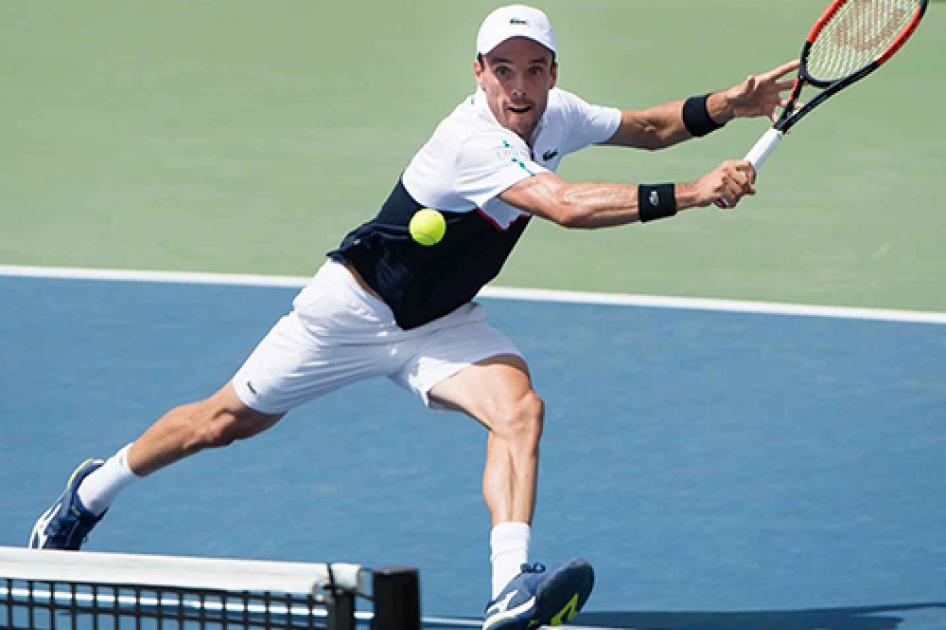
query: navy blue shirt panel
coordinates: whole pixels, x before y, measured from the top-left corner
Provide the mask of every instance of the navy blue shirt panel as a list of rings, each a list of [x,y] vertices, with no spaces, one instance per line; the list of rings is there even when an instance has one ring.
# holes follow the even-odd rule
[[[335,261],[352,265],[366,282],[392,310],[399,326],[405,330],[417,327],[447,314],[473,299],[483,286],[496,277],[528,224],[529,216],[520,217],[504,230],[479,211],[459,212],[441,211],[447,223],[446,233],[441,242],[433,246],[424,246],[411,239],[407,226],[415,212],[424,207],[413,198],[399,180],[376,217],[349,233],[338,248],[327,255]]]

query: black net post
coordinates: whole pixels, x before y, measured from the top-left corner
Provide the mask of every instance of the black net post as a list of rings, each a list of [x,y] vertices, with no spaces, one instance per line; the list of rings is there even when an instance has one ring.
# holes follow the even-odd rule
[[[370,630],[421,630],[420,594],[418,570],[413,567],[395,566],[373,570],[373,583],[374,615]]]
[[[328,610],[327,625],[327,630],[355,630],[356,626],[355,611],[355,595],[342,589],[334,587],[326,589],[324,600]]]

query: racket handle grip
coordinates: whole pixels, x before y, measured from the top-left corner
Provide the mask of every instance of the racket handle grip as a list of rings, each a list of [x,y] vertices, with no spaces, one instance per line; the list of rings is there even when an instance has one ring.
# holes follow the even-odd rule
[[[746,155],[744,160],[752,164],[757,173],[784,136],[784,132],[771,127],[756,143]],[[719,199],[715,203],[717,207],[725,209],[729,206],[723,199]]]
[[[759,171],[766,160],[780,142],[784,136],[784,132],[771,128],[763,135],[746,155],[744,159],[752,164],[756,171]]]

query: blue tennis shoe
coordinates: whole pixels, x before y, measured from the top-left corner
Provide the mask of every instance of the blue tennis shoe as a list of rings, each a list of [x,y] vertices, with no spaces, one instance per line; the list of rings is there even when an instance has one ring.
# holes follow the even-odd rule
[[[592,566],[584,559],[574,559],[560,565],[548,573],[541,564],[531,565],[523,564],[519,575],[512,579],[500,594],[487,605],[483,630],[529,630],[545,625],[557,626],[568,622],[574,618],[583,607],[591,593],[594,582],[594,572]]]
[[[99,459],[87,459],[76,468],[69,479],[65,489],[54,505],[41,515],[33,527],[28,546],[33,549],[48,549],[79,550],[93,528],[106,513],[96,516],[87,510],[78,499],[77,490],[83,479],[106,463]]]

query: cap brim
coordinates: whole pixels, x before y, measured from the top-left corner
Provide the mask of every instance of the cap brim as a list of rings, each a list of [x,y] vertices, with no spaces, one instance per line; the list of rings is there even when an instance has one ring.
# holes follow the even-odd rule
[[[556,54],[555,48],[539,38],[530,34],[524,33],[517,33],[513,34],[510,34],[494,42],[491,42],[477,52],[484,55],[488,54],[497,48],[498,46],[511,39],[520,38],[528,39],[541,45],[554,54]]]

